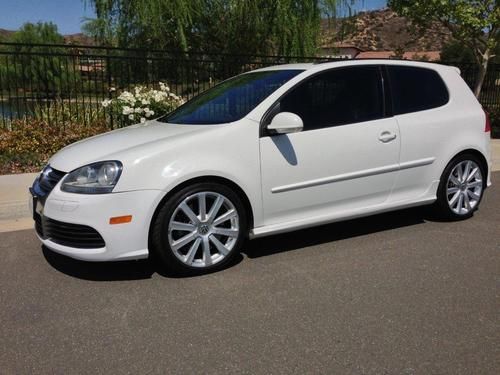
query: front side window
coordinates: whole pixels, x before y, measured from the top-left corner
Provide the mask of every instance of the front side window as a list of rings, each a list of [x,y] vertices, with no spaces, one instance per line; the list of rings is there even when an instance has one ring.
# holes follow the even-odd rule
[[[381,78],[379,68],[375,66],[355,66],[357,67],[339,68],[321,73],[299,84],[283,97],[279,102],[279,112],[292,112],[301,117],[304,125],[304,130],[309,130],[374,120],[384,117],[384,102]]]
[[[289,80],[301,72],[303,70],[271,70],[244,74],[231,78],[195,97],[170,114],[160,119],[161,122],[184,124],[216,124],[227,123],[239,120],[245,116],[272,93]]]
[[[403,66],[389,66],[387,67],[391,89],[394,113],[395,115],[426,110],[439,107],[445,105],[449,100],[449,95],[446,87],[443,81],[437,72],[431,69]]]

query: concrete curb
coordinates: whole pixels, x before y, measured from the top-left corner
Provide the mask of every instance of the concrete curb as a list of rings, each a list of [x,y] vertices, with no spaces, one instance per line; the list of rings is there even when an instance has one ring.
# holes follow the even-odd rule
[[[491,146],[492,166],[492,171],[499,171],[500,169],[500,139],[492,139],[491,142]]]
[[[20,230],[32,228],[33,224],[28,205],[29,194],[28,189],[32,184],[38,173],[29,173],[27,174],[5,175],[0,175],[0,232]],[[500,139],[491,139],[492,166],[492,171],[500,171]]]
[[[31,220],[31,215],[28,204],[29,194],[28,188],[30,187],[38,174],[36,173],[26,173],[28,174],[0,175],[0,232],[8,230],[17,230],[31,228],[33,224],[27,220]]]

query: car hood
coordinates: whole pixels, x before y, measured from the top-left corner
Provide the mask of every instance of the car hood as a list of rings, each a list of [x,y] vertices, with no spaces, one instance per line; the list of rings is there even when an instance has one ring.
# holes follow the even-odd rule
[[[49,160],[49,164],[54,168],[61,171],[68,172],[80,167],[96,161],[121,159],[121,156],[126,156],[126,151],[132,149],[150,144],[185,136],[185,135],[207,131],[218,126],[194,125],[185,125],[162,123],[154,120],[141,124],[133,125],[128,127],[119,129],[79,141],[63,148]]]

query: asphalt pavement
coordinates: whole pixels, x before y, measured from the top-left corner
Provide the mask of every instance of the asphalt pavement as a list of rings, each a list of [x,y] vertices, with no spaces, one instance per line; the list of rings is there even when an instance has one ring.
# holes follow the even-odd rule
[[[498,374],[500,370],[499,287],[500,265],[500,172],[493,175],[494,186],[487,191],[480,209],[471,220],[450,223],[437,220],[424,208],[405,210],[256,240],[248,242],[241,257],[226,270],[201,277],[170,278],[147,261],[115,263],[85,263],[66,258],[41,247],[32,229],[0,234],[0,374],[146,373],[179,374],[204,373],[295,374]]]

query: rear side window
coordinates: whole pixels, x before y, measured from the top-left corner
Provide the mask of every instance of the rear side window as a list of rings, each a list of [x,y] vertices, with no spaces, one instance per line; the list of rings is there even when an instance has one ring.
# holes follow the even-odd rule
[[[436,108],[445,105],[449,100],[449,96],[447,88],[438,73],[433,70],[423,68],[400,66],[387,66],[391,88],[393,104],[394,115],[421,111]]]
[[[299,84],[283,97],[279,103],[279,112],[291,112],[300,116],[304,124],[304,130],[309,130],[373,120],[384,117],[384,103],[381,84],[381,76],[378,66],[361,66],[357,67],[341,68],[321,73]]]

